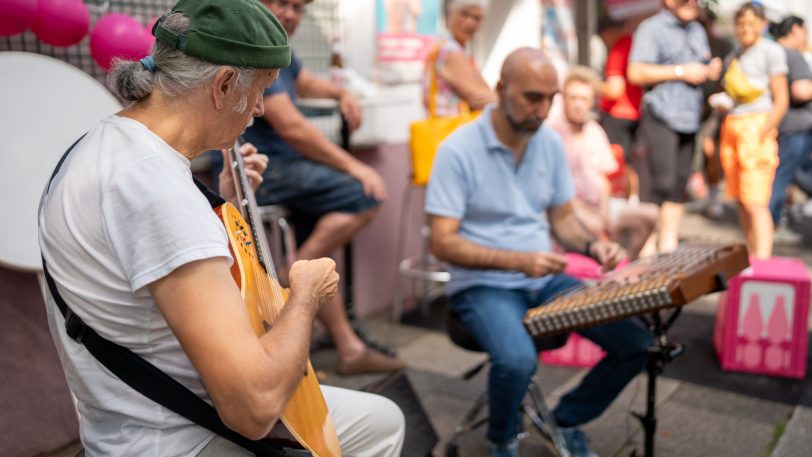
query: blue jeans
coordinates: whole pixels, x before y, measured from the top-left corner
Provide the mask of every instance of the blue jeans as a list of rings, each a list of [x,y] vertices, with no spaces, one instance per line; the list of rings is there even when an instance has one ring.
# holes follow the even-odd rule
[[[775,173],[769,207],[774,223],[778,223],[784,203],[787,187],[792,181],[797,171],[810,161],[810,153],[812,153],[812,131],[781,134],[778,139],[779,149],[779,164]]]
[[[450,297],[452,308],[460,320],[489,354],[491,362],[488,385],[490,420],[487,436],[491,442],[502,443],[516,436],[519,428],[519,409],[531,379],[537,368],[538,356],[532,338],[523,325],[523,319],[528,309],[549,301],[559,294],[581,284],[577,279],[563,275],[555,275],[542,290],[535,291],[502,289],[493,287],[477,286],[458,292]],[[627,383],[643,369],[652,338],[649,332],[637,320],[628,319],[583,330],[578,332],[603,348],[608,353],[583,379],[581,384],[564,396],[554,411],[554,415],[561,426],[569,427],[581,425],[599,416],[622,390]]]

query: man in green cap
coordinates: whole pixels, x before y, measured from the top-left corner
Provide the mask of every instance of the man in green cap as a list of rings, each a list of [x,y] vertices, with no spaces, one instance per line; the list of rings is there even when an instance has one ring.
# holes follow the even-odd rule
[[[318,309],[335,295],[338,278],[330,258],[295,263],[290,274],[290,299],[271,329],[259,338],[253,332],[241,294],[230,273],[231,258],[226,232],[207,199],[193,183],[189,160],[210,149],[230,148],[254,117],[263,116],[262,92],[291,60],[286,34],[274,16],[256,0],[181,0],[152,30],[157,39],[152,55],[139,62],[117,62],[108,78],[115,93],[132,104],[101,121],[74,145],[44,193],[39,214],[41,250],[57,293],[70,307],[68,322],[78,323],[146,360],[212,405],[228,428],[253,440],[268,435],[299,382],[307,358],[312,324]],[[246,455],[247,451],[143,396],[105,368],[88,352],[85,328],[74,340],[50,292],[46,303],[51,331],[79,411],[82,441],[88,456],[147,456]],[[382,397],[324,386],[323,392],[345,456],[399,456],[403,439],[403,414],[392,402]],[[253,186],[259,185],[268,160],[249,145],[242,150]],[[220,191],[225,200],[236,200],[230,172],[220,174]]]

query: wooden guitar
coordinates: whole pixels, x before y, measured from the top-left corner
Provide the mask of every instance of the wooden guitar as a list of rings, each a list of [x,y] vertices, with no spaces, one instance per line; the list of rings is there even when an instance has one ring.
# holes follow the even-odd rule
[[[225,226],[230,243],[230,248],[235,261],[231,271],[240,288],[255,332],[258,336],[267,332],[281,312],[285,302],[285,293],[279,284],[252,188],[245,172],[244,163],[237,144],[229,153],[238,199],[242,212],[229,203],[223,204],[217,211]],[[315,457],[341,457],[341,452],[337,435],[312,366],[308,360],[306,370],[299,385],[288,402],[281,420],[290,435],[301,445],[312,452]]]

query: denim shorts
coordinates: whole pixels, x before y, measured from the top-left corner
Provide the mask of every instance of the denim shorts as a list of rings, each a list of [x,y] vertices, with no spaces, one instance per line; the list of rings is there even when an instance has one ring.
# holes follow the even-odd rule
[[[265,172],[263,182],[256,192],[257,202],[261,205],[279,204],[293,212],[318,217],[331,212],[358,213],[379,205],[378,201],[364,193],[361,183],[354,177],[330,167],[302,157],[286,157],[271,160]]]
[[[349,213],[360,213],[376,206],[380,203],[375,199],[366,195],[360,182],[352,176],[328,166],[313,161],[303,157],[286,157],[282,158],[272,158],[264,174],[263,184],[255,191],[258,205],[280,205],[286,207],[291,213],[298,244],[303,243],[309,236],[318,221],[323,215],[334,212]]]

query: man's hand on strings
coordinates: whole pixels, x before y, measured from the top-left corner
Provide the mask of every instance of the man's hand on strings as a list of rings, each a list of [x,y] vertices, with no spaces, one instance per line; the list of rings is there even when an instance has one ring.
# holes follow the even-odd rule
[[[625,254],[621,246],[615,242],[600,240],[592,243],[589,250],[589,256],[596,261],[603,267],[604,271],[608,271],[614,269]]]
[[[253,190],[256,190],[262,182],[263,178],[263,173],[268,165],[268,157],[264,154],[259,154],[257,148],[249,143],[245,143],[240,148],[240,154],[244,157],[246,175],[250,182]],[[222,197],[228,201],[233,203],[237,196],[230,162],[229,153],[227,149],[223,149],[221,152],[223,156],[223,169],[219,175],[219,190]]]
[[[567,264],[566,257],[560,254],[548,252],[526,252],[520,254],[520,261],[517,269],[530,277],[540,277],[552,274],[558,274],[564,271]]]

